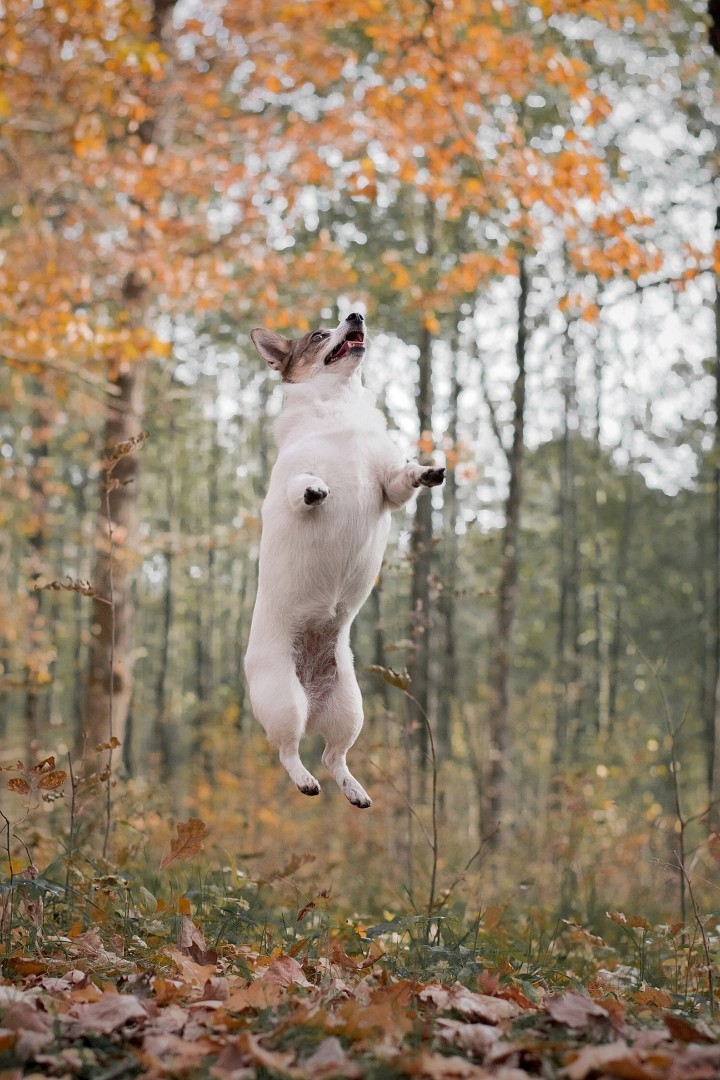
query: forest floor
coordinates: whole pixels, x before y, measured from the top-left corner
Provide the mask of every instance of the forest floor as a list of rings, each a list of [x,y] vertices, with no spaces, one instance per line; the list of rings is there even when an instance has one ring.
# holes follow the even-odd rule
[[[637,971],[625,965],[594,966],[592,978],[574,978],[566,956],[564,972],[519,972],[509,960],[487,964],[482,953],[466,947],[451,949],[407,937],[408,920],[334,931],[311,911],[297,913],[320,927],[319,932],[278,945],[266,926],[251,941],[231,943],[218,934],[211,946],[184,902],[144,923],[144,939],[127,922],[122,934],[78,922],[62,935],[39,930],[37,900],[29,893],[15,897],[23,925],[8,938],[0,990],[0,1079],[34,1076],[111,1080],[122,1077],[214,1078],[224,1080],[278,1077],[300,1080],[422,1078],[522,1080],[530,1076],[576,1080],[619,1077],[628,1080],[713,1080],[720,1077],[720,1029],[708,1011],[709,1002],[676,983],[676,993],[637,979]],[[422,949],[434,951],[434,971],[420,971]],[[593,936],[574,927],[573,936],[587,950]]]

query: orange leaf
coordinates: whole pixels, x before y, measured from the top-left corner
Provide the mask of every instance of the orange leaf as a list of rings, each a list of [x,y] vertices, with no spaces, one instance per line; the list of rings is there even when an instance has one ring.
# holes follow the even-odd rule
[[[42,790],[54,790],[62,786],[65,782],[67,778],[67,773],[62,770],[54,770],[48,773],[43,774],[38,783],[38,788]]]
[[[49,756],[49,757],[38,762],[30,771],[33,774],[46,774],[55,768],[55,756]]]
[[[20,777],[16,777],[9,780],[7,784],[8,788],[16,793],[26,795],[31,793],[32,789],[30,784],[24,779]]]
[[[177,839],[171,841],[170,851],[163,859],[160,864],[160,869],[164,869],[174,861],[188,859],[199,853],[203,848],[202,840],[208,836],[208,829],[202,820],[195,818],[191,818],[186,822],[178,823],[176,827],[178,834]]]

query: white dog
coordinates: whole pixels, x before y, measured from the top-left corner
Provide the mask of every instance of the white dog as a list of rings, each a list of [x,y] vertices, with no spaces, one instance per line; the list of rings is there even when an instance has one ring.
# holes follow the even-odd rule
[[[365,326],[362,314],[352,313],[334,330],[319,329],[293,341],[267,329],[253,329],[251,336],[259,354],[282,375],[285,393],[283,409],[275,427],[279,451],[263,506],[258,589],[245,664],[253,712],[279,753],[281,763],[302,793],[317,796],[321,786],[299,759],[299,742],[304,733],[320,733],[327,743],[321,760],[351,803],[368,808],[372,800],[347,768],[346,755],[358,736],[363,722],[362,703],[349,644],[350,627],[379,573],[390,525],[390,509],[404,505],[419,485],[430,487],[443,483],[445,469],[405,462],[387,433],[385,419],[361,383],[359,368],[365,352]]]

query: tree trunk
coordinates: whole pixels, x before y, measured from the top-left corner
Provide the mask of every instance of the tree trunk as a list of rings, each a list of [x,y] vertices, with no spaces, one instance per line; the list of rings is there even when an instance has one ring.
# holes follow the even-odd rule
[[[711,619],[710,682],[711,690],[706,725],[706,737],[709,768],[709,782],[710,804],[709,824],[712,831],[720,828],[720,607],[720,275],[716,274],[715,281],[716,286],[714,307],[715,315],[715,351],[714,366],[715,388],[715,415],[713,457],[713,566]],[[720,241],[720,205],[716,208],[715,239]]]
[[[570,744],[576,745],[581,735],[580,701],[579,622],[579,551],[575,467],[573,451],[572,432],[577,429],[576,380],[576,353],[568,330],[565,340],[565,369],[562,388],[564,401],[563,426],[560,448],[560,480],[558,510],[559,537],[558,546],[559,561],[558,574],[558,621],[556,655],[555,702],[555,737],[553,753],[553,765],[557,770],[567,763]]]
[[[136,565],[135,551],[138,521],[137,499],[138,459],[134,452],[123,454],[116,462],[111,473],[105,468],[100,475],[100,507],[97,515],[95,564],[92,580],[99,597],[92,600],[90,655],[85,697],[77,738],[79,758],[91,753],[97,744],[109,741],[113,736],[123,743],[131,693],[133,654],[133,617],[131,591]],[[105,442],[110,457],[123,443],[131,444],[138,435],[142,414],[144,371],[141,363],[136,363],[113,380],[119,392],[110,402],[105,431]]]
[[[452,719],[452,707],[457,691],[456,613],[455,602],[457,587],[459,548],[457,530],[457,486],[455,466],[455,459],[458,436],[458,404],[460,389],[458,374],[458,353],[457,344],[453,351],[449,402],[447,436],[451,458],[444,487],[444,517],[443,552],[444,570],[442,588],[438,603],[439,614],[443,638],[440,650],[441,671],[438,679],[437,732],[436,745],[439,759],[448,759],[451,755]]]
[[[432,564],[432,497],[430,491],[423,491],[417,498],[411,535],[410,556],[412,571],[410,601],[409,639],[412,643],[408,665],[411,682],[410,690],[418,705],[408,700],[408,718],[413,726],[414,734],[412,741],[418,752],[421,768],[427,766],[428,738],[426,725],[417,708],[429,719],[430,614],[430,579]],[[429,330],[423,326],[420,337],[419,376],[417,403],[421,441],[432,429],[432,338]]]
[[[29,539],[29,582],[33,583],[42,575],[45,559],[47,500],[45,489],[45,467],[48,451],[47,444],[42,437],[40,442],[32,445],[30,452],[29,481],[30,496],[33,513],[33,531]],[[39,678],[40,673],[32,663],[27,670],[27,688],[25,696],[25,742],[28,761],[31,765],[43,746],[42,733],[49,720],[49,684],[43,686]],[[29,635],[28,648],[31,653],[42,648],[46,636],[45,623],[46,595],[39,591],[31,591],[28,600],[28,625]],[[33,416],[33,433],[46,427],[47,420],[36,411]]]
[[[511,637],[516,607],[519,558],[519,531],[523,489],[523,472],[525,440],[526,370],[527,329],[526,314],[529,286],[525,258],[519,259],[519,285],[516,353],[517,373],[512,392],[513,412],[511,447],[507,452],[509,471],[509,486],[504,508],[505,523],[501,535],[500,573],[495,616],[495,642],[489,665],[489,757],[483,803],[481,837],[490,843],[496,843],[506,800],[506,775],[510,742],[509,721],[509,678],[511,662]]]
[[[173,621],[175,596],[174,566],[175,558],[173,547],[176,530],[174,470],[170,468],[166,473],[166,497],[168,544],[165,554],[165,579],[163,595],[159,664],[155,688],[155,708],[153,738],[153,748],[158,756],[159,776],[165,782],[171,777],[175,760],[175,747],[176,743],[167,706],[171,630]],[[175,435],[173,419],[171,414],[168,427],[168,456],[170,461],[175,461]]]
[[[629,477],[626,483],[617,549],[614,578],[614,590],[615,594],[612,631],[608,648],[608,691],[607,740],[613,737],[617,715],[617,705],[623,636],[623,628],[624,605],[629,561],[629,550],[633,528],[634,515],[633,498],[630,482],[633,472],[629,465]]]

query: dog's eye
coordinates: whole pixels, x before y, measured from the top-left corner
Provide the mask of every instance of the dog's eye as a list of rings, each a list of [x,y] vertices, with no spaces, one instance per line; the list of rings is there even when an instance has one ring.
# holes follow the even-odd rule
[[[311,340],[316,341],[321,340],[326,337],[329,336],[329,332],[321,332],[319,331],[312,334]]]

